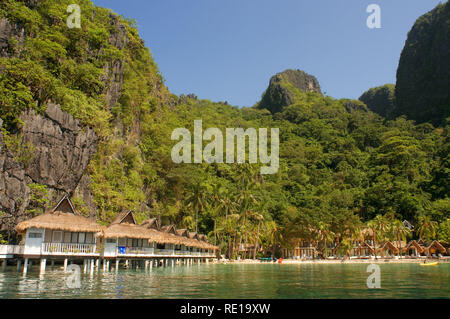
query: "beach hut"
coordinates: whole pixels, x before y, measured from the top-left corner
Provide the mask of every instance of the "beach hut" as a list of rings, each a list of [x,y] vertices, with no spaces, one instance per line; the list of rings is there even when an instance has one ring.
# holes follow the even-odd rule
[[[430,243],[426,249],[427,255],[435,257],[440,253],[444,255],[446,253],[446,249],[439,241],[435,240],[434,241]]]
[[[413,240],[409,242],[405,250],[408,256],[412,256],[417,257],[421,255],[425,251],[425,247],[420,244],[415,240]]]
[[[98,224],[93,220],[82,216],[77,212],[68,196],[64,196],[51,211],[22,222],[16,226],[16,231],[24,236],[25,241],[23,254],[26,256],[97,256],[98,254],[96,245],[97,241],[97,234],[102,231],[104,227]]]
[[[385,257],[387,256],[392,257],[397,254],[399,253],[399,249],[390,241],[385,241],[387,242],[382,243],[378,249],[377,248],[377,253],[381,253],[382,256]]]

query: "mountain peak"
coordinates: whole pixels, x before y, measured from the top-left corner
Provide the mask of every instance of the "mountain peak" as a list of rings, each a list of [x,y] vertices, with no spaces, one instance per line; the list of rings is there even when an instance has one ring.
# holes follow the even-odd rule
[[[271,77],[268,88],[264,93],[262,98],[258,106],[259,109],[265,108],[274,113],[280,112],[284,107],[292,104],[295,102],[296,96],[302,92],[314,92],[322,94],[319,82],[315,77],[301,70],[296,70],[288,69]]]

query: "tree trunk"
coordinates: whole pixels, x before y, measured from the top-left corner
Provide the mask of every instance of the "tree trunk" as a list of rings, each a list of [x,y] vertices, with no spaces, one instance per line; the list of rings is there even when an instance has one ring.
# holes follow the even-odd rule
[[[254,252],[254,259],[256,259],[257,247],[258,249],[259,243],[259,233],[260,225],[260,221],[258,222],[257,233],[255,245]]]

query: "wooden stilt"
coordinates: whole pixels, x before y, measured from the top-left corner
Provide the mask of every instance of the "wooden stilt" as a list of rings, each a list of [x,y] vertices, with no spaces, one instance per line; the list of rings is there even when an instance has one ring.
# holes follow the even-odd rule
[[[95,260],[93,259],[91,259],[90,264],[90,273],[92,274],[94,273],[95,265]]]
[[[26,274],[28,269],[28,260],[29,262],[28,258],[25,258],[23,272],[23,274]]]
[[[66,259],[68,258],[64,259],[64,270],[66,273],[68,264],[68,259]]]
[[[43,273],[45,272],[46,266],[46,259],[41,259],[40,264],[40,272]]]

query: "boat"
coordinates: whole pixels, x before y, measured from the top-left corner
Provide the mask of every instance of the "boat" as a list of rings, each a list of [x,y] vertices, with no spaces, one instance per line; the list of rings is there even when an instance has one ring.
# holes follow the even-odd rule
[[[424,263],[418,264],[421,266],[433,266],[438,265],[438,262],[432,262],[430,263]]]

